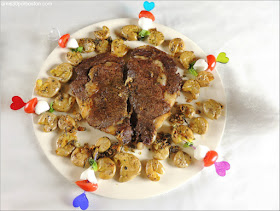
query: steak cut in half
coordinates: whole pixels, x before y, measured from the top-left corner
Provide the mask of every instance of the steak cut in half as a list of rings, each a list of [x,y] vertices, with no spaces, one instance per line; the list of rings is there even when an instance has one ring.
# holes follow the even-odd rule
[[[128,84],[130,96],[129,101],[133,110],[133,115],[136,119],[132,119],[134,126],[135,137],[137,142],[141,141],[145,144],[150,144],[155,140],[158,128],[160,128],[164,120],[170,115],[172,106],[174,105],[176,99],[180,92],[182,80],[179,74],[177,72],[177,67],[173,59],[164,52],[148,45],[136,48],[132,51],[127,66],[128,70],[126,84]]]
[[[128,89],[124,83],[124,75],[125,63],[123,58],[116,57],[107,52],[93,57],[83,60],[79,65],[75,67],[76,77],[74,81],[70,84],[71,89],[75,96],[80,109],[82,117],[87,120],[90,126],[91,126],[107,133],[114,135],[125,144],[130,142],[132,137],[133,131],[130,125],[130,113],[127,108],[128,96]]]

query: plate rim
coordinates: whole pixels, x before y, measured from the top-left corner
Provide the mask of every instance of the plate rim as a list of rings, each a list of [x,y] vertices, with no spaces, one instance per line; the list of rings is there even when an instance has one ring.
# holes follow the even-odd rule
[[[94,192],[90,192],[93,194],[109,198],[120,199],[130,200],[139,199],[149,198],[161,195],[172,191],[183,185],[184,185],[191,180],[195,176],[199,173],[201,173],[203,169],[201,169],[193,174],[192,176],[183,182],[171,188],[164,192],[159,193],[152,196],[148,195],[147,197],[125,198],[119,197],[121,198],[115,197],[107,196],[103,194],[98,194]],[[221,137],[216,143],[214,149],[218,148],[223,138],[227,120],[227,98],[224,85],[220,75],[216,67],[215,66],[215,70],[220,80],[221,86],[222,84],[223,89],[221,90],[224,97],[225,106],[224,117],[224,121],[221,133]],[[54,164],[50,158],[46,153],[43,148],[39,140],[40,139],[39,135],[34,131],[38,130],[35,127],[36,124],[34,116],[37,114],[33,114],[32,117],[33,132],[34,132],[37,140],[39,144],[42,151],[47,158],[51,164],[59,173],[61,175],[68,181],[72,184],[75,185],[75,183],[71,181],[63,174],[62,174],[57,165],[54,165]],[[88,27],[89,27],[100,24],[101,25],[105,23],[105,22],[118,21],[129,21],[127,22],[138,20],[137,18],[119,18],[115,19],[110,19],[103,21],[94,23],[84,27],[76,31],[72,34],[73,37],[81,31]],[[164,28],[168,28],[168,30],[172,30],[186,38],[188,40],[206,56],[205,52],[192,40],[180,32],[179,32],[168,26],[162,25],[164,24],[155,23],[155,26],[159,26]],[[38,79],[39,74],[43,69],[50,57],[54,54],[56,50],[61,48],[57,45],[48,55],[41,66],[40,70],[37,75],[36,80]],[[32,97],[38,97],[35,93],[34,89],[35,85],[34,85],[32,93]],[[148,43],[144,43],[147,44],[148,46]]]

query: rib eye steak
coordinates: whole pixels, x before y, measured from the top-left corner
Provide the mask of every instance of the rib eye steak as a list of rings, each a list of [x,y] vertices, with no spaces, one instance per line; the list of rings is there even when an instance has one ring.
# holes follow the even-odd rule
[[[90,125],[107,133],[114,135],[125,144],[131,141],[133,131],[130,125],[130,113],[127,109],[128,93],[128,89],[124,83],[124,72],[125,64],[124,59],[114,56],[109,53],[104,53],[84,60],[75,68],[76,76],[75,80],[71,84],[71,89],[75,96],[80,109],[82,117],[87,120]]]
[[[136,115],[134,133],[135,131],[136,142],[141,141],[145,144],[151,144],[156,137],[156,132],[158,128],[160,128],[163,122],[170,114],[171,109],[174,104],[176,99],[179,94],[182,81],[180,75],[176,73],[177,67],[173,59],[164,52],[148,45],[146,46],[142,46],[137,48],[132,51],[127,66],[128,70],[126,83],[128,84],[130,94],[129,101],[133,110],[133,116]]]

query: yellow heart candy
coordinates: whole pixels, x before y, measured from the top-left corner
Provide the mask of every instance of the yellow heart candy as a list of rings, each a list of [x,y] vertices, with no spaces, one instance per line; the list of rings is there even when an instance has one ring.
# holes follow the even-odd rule
[[[224,63],[224,64],[228,62],[230,60],[228,59],[230,58],[226,57],[226,53],[225,52],[221,52],[218,56],[216,60],[216,62]]]

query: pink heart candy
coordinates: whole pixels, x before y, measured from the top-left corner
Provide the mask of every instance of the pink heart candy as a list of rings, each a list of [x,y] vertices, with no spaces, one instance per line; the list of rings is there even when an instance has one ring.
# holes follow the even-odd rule
[[[225,176],[226,174],[226,170],[229,170],[230,168],[230,164],[228,162],[224,161],[220,162],[215,162],[215,166],[217,174],[220,176]]]

